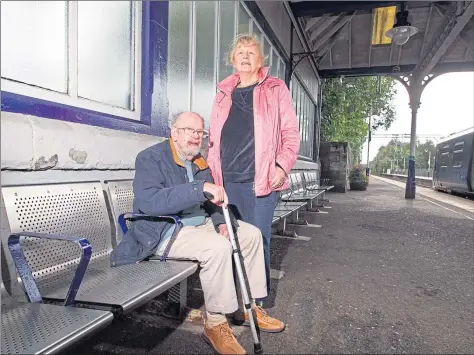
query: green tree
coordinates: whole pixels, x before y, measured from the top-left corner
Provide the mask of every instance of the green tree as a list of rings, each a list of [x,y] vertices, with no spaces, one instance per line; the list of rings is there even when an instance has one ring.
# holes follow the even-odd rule
[[[358,77],[327,79],[323,91],[321,129],[321,141],[347,141],[356,159],[360,156],[363,145],[367,138],[369,117],[372,116],[371,126],[373,132],[380,129],[388,129],[391,125],[395,118],[395,109],[391,102],[396,93],[394,79],[386,77]]]
[[[396,139],[392,139],[387,145],[380,147],[375,158],[371,162],[372,169],[376,174],[380,174],[386,169],[390,168],[395,169],[408,169],[409,149],[409,143],[402,142]],[[416,143],[415,164],[415,169],[426,169],[430,168],[433,169],[433,164],[436,151],[436,146],[430,139],[421,144],[418,140]]]

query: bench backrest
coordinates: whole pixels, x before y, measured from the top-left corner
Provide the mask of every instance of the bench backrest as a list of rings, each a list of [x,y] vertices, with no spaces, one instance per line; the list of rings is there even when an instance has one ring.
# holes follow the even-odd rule
[[[93,253],[92,260],[107,256],[112,249],[110,220],[105,201],[101,182],[54,184],[40,185],[14,186],[2,187],[2,193],[11,232],[27,231],[43,233],[86,237],[91,244]],[[25,237],[22,241],[22,248],[35,278],[46,278],[57,273],[63,272],[78,263],[78,249],[73,244],[60,241]],[[8,241],[3,240],[4,247]]]
[[[111,181],[106,181],[106,183],[108,190],[107,194],[113,218],[113,223],[115,227],[115,242],[118,244],[123,237],[122,231],[118,223],[118,216],[123,213],[132,212],[133,208],[133,201],[134,197],[133,188],[133,180],[109,180]]]

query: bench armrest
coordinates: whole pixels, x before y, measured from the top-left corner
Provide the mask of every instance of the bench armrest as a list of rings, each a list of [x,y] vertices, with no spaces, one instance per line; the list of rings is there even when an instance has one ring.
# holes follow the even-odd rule
[[[75,298],[82,282],[85,273],[92,255],[92,247],[90,243],[86,238],[42,233],[28,232],[24,231],[11,234],[8,239],[8,247],[13,259],[16,268],[25,288],[28,298],[31,303],[42,303],[43,300],[31,270],[25,257],[20,242],[20,237],[30,237],[42,239],[60,240],[78,244],[81,250],[81,257],[65,299],[64,306],[70,306],[75,302]]]
[[[163,254],[160,259],[161,261],[165,261],[172,245],[183,225],[179,217],[174,215],[165,216],[151,215],[140,213],[135,213],[130,212],[126,213],[118,215],[118,222],[124,235],[128,231],[128,227],[126,224],[126,220],[139,217],[144,218],[163,219],[172,221],[175,226],[172,234]]]

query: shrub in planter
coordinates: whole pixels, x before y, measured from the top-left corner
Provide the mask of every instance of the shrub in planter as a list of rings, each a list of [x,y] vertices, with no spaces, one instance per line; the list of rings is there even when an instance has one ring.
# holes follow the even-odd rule
[[[353,169],[352,169],[350,173],[349,179],[350,187],[351,190],[366,190],[368,185],[368,176],[366,176],[366,174],[365,169],[364,169],[357,167]]]

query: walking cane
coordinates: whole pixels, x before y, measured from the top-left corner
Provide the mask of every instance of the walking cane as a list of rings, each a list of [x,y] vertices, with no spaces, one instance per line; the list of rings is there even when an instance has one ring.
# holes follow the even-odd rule
[[[234,259],[237,273],[241,288],[242,295],[245,303],[246,312],[247,312],[252,333],[254,344],[254,354],[262,354],[263,350],[256,327],[253,315],[249,296],[246,285],[240,257],[239,258],[240,251],[237,245],[230,218],[228,207],[222,206],[223,211],[225,220],[229,234],[229,238],[232,246]],[[208,199],[212,199],[213,195],[206,192],[205,195]]]

